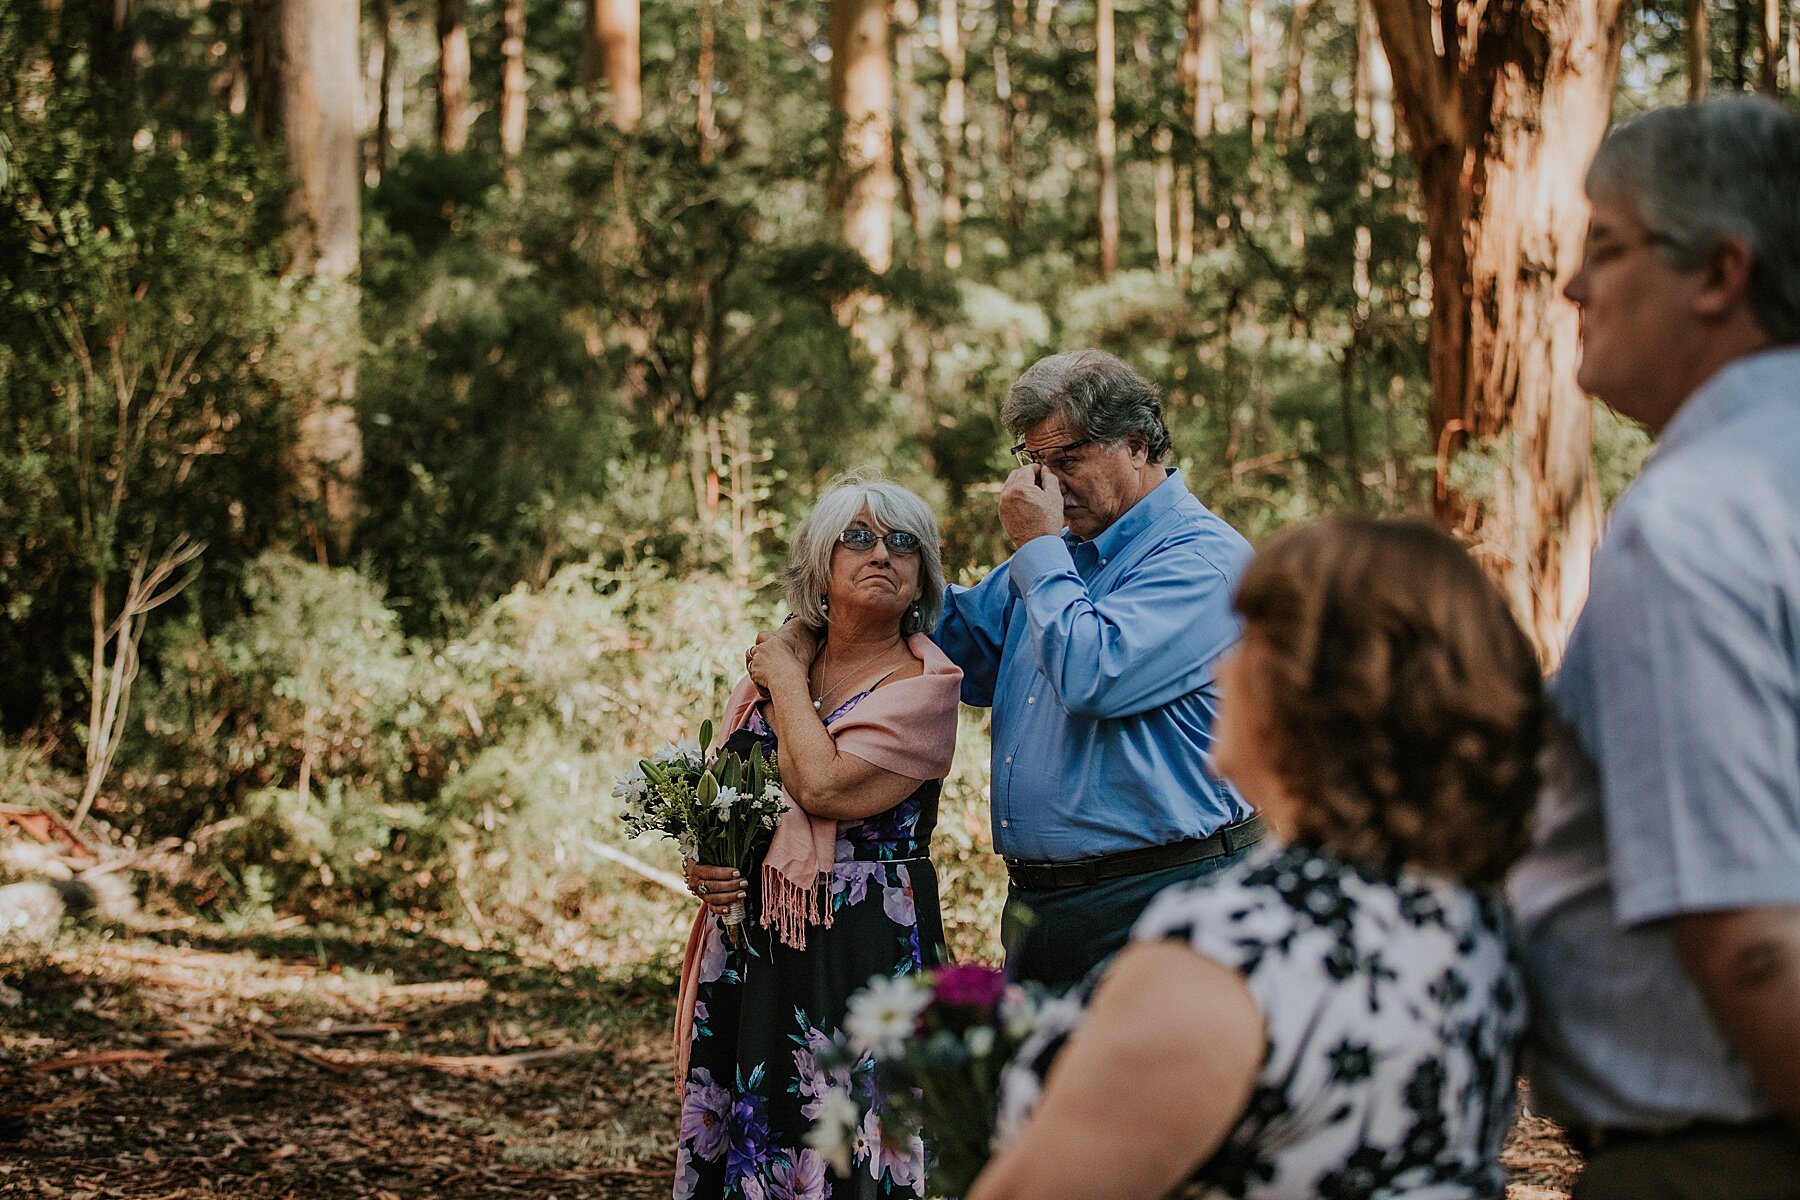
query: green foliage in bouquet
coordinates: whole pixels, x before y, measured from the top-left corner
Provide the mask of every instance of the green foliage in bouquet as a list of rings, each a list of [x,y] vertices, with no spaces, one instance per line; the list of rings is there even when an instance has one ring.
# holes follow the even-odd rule
[[[710,743],[714,726],[710,720],[701,724],[698,741],[677,741],[638,765],[635,771],[618,779],[612,794],[624,800],[623,822],[632,837],[656,831],[677,840],[684,854],[708,865],[745,869],[753,854],[768,837],[788,805],[781,795],[779,766],[775,755],[764,755],[761,745],[753,745],[747,755],[725,748],[708,764],[701,748]]]

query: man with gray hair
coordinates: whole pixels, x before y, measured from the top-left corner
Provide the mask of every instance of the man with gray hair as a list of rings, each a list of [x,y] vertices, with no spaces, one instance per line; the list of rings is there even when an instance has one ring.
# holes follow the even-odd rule
[[[1553,762],[1535,844],[1511,883],[1525,951],[1534,1029],[1528,1069],[1535,1106],[1562,1122],[1588,1159],[1577,1200],[1715,1197],[1800,1199],[1800,116],[1767,99],[1733,98],[1646,113],[1608,136],[1586,179],[1593,213],[1584,263],[1565,291],[1582,312],[1581,385],[1656,437],[1658,450],[1614,514],[1552,694],[1573,738]]]
[[[991,812],[995,845],[1006,861],[1010,883],[1002,932],[1009,974],[1055,986],[1072,984],[1124,944],[1133,921],[1158,890],[1237,861],[1261,829],[1245,802],[1203,766],[1216,708],[1215,665],[1239,635],[1231,598],[1251,550],[1239,534],[1191,495],[1179,472],[1161,465],[1171,445],[1155,389],[1119,358],[1094,349],[1050,356],[1033,365],[1015,383],[1001,411],[1021,463],[1002,488],[998,514],[1016,553],[974,588],[949,587],[934,638],[964,673],[963,702],[993,708]]]

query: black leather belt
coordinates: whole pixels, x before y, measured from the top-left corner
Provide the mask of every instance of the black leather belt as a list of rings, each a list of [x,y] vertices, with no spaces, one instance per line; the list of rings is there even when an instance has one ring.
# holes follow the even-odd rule
[[[1005,859],[1008,874],[1014,886],[1024,889],[1037,890],[1089,886],[1102,881],[1148,873],[1232,854],[1259,841],[1264,831],[1260,816],[1253,814],[1246,819],[1219,829],[1207,837],[1069,862],[1031,862],[1009,858]]]
[[[1780,1135],[1792,1136],[1792,1130],[1781,1117],[1769,1117],[1741,1123],[1710,1120],[1694,1121],[1668,1130],[1652,1131],[1612,1127],[1572,1125],[1565,1128],[1566,1139],[1584,1157],[1590,1158],[1604,1152],[1647,1142],[1675,1142],[1685,1138]]]

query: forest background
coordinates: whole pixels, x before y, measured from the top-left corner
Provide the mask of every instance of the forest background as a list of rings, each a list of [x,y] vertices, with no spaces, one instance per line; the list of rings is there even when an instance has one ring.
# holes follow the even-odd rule
[[[996,412],[1010,380],[1041,353],[1095,344],[1130,360],[1163,390],[1178,464],[1199,496],[1251,537],[1333,510],[1431,515],[1459,532],[1511,594],[1549,661],[1580,598],[1600,514],[1640,465],[1649,443],[1573,390],[1574,314],[1556,294],[1582,252],[1581,172],[1607,120],[1707,91],[1800,86],[1800,1],[1508,0],[1470,6],[1394,0],[142,0],[5,0],[0,23],[0,843],[36,832],[132,868],[161,926],[247,937],[326,928],[355,944],[447,945],[589,972],[652,996],[668,981],[687,909],[655,879],[674,864],[666,846],[621,844],[611,777],[713,712],[756,630],[777,620],[785,536],[834,473],[872,463],[923,493],[940,513],[951,574],[969,582],[1005,556],[994,500],[1010,461]],[[969,712],[937,842],[956,951],[992,958],[1000,885],[985,827],[985,721]],[[51,958],[0,960],[12,980],[80,986]]]

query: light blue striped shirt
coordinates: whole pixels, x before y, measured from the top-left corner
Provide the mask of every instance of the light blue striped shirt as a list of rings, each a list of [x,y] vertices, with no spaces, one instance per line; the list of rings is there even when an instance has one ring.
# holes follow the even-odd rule
[[[1252,552],[1245,539],[1191,495],[1177,470],[1091,542],[1068,535],[1033,538],[975,588],[950,587],[935,640],[964,671],[963,702],[994,709],[991,809],[995,847],[1005,856],[1036,861],[1069,861],[1200,837],[1249,814],[1249,806],[1202,768],[1216,710],[1215,667],[1240,632],[1230,599]]]
[[[1800,904],[1800,348],[1741,358],[1716,374],[1679,409],[1639,481],[1620,502],[1594,562],[1590,594],[1553,687],[1553,698],[1580,746],[1558,754],[1538,816],[1537,842],[1511,881],[1532,992],[1533,1028],[1528,1064],[1535,1102],[1549,1116],[1591,1125],[1660,1130],[1696,1119],[1742,1121],[1772,1111],[1678,962],[1667,918],[1709,910]]]

